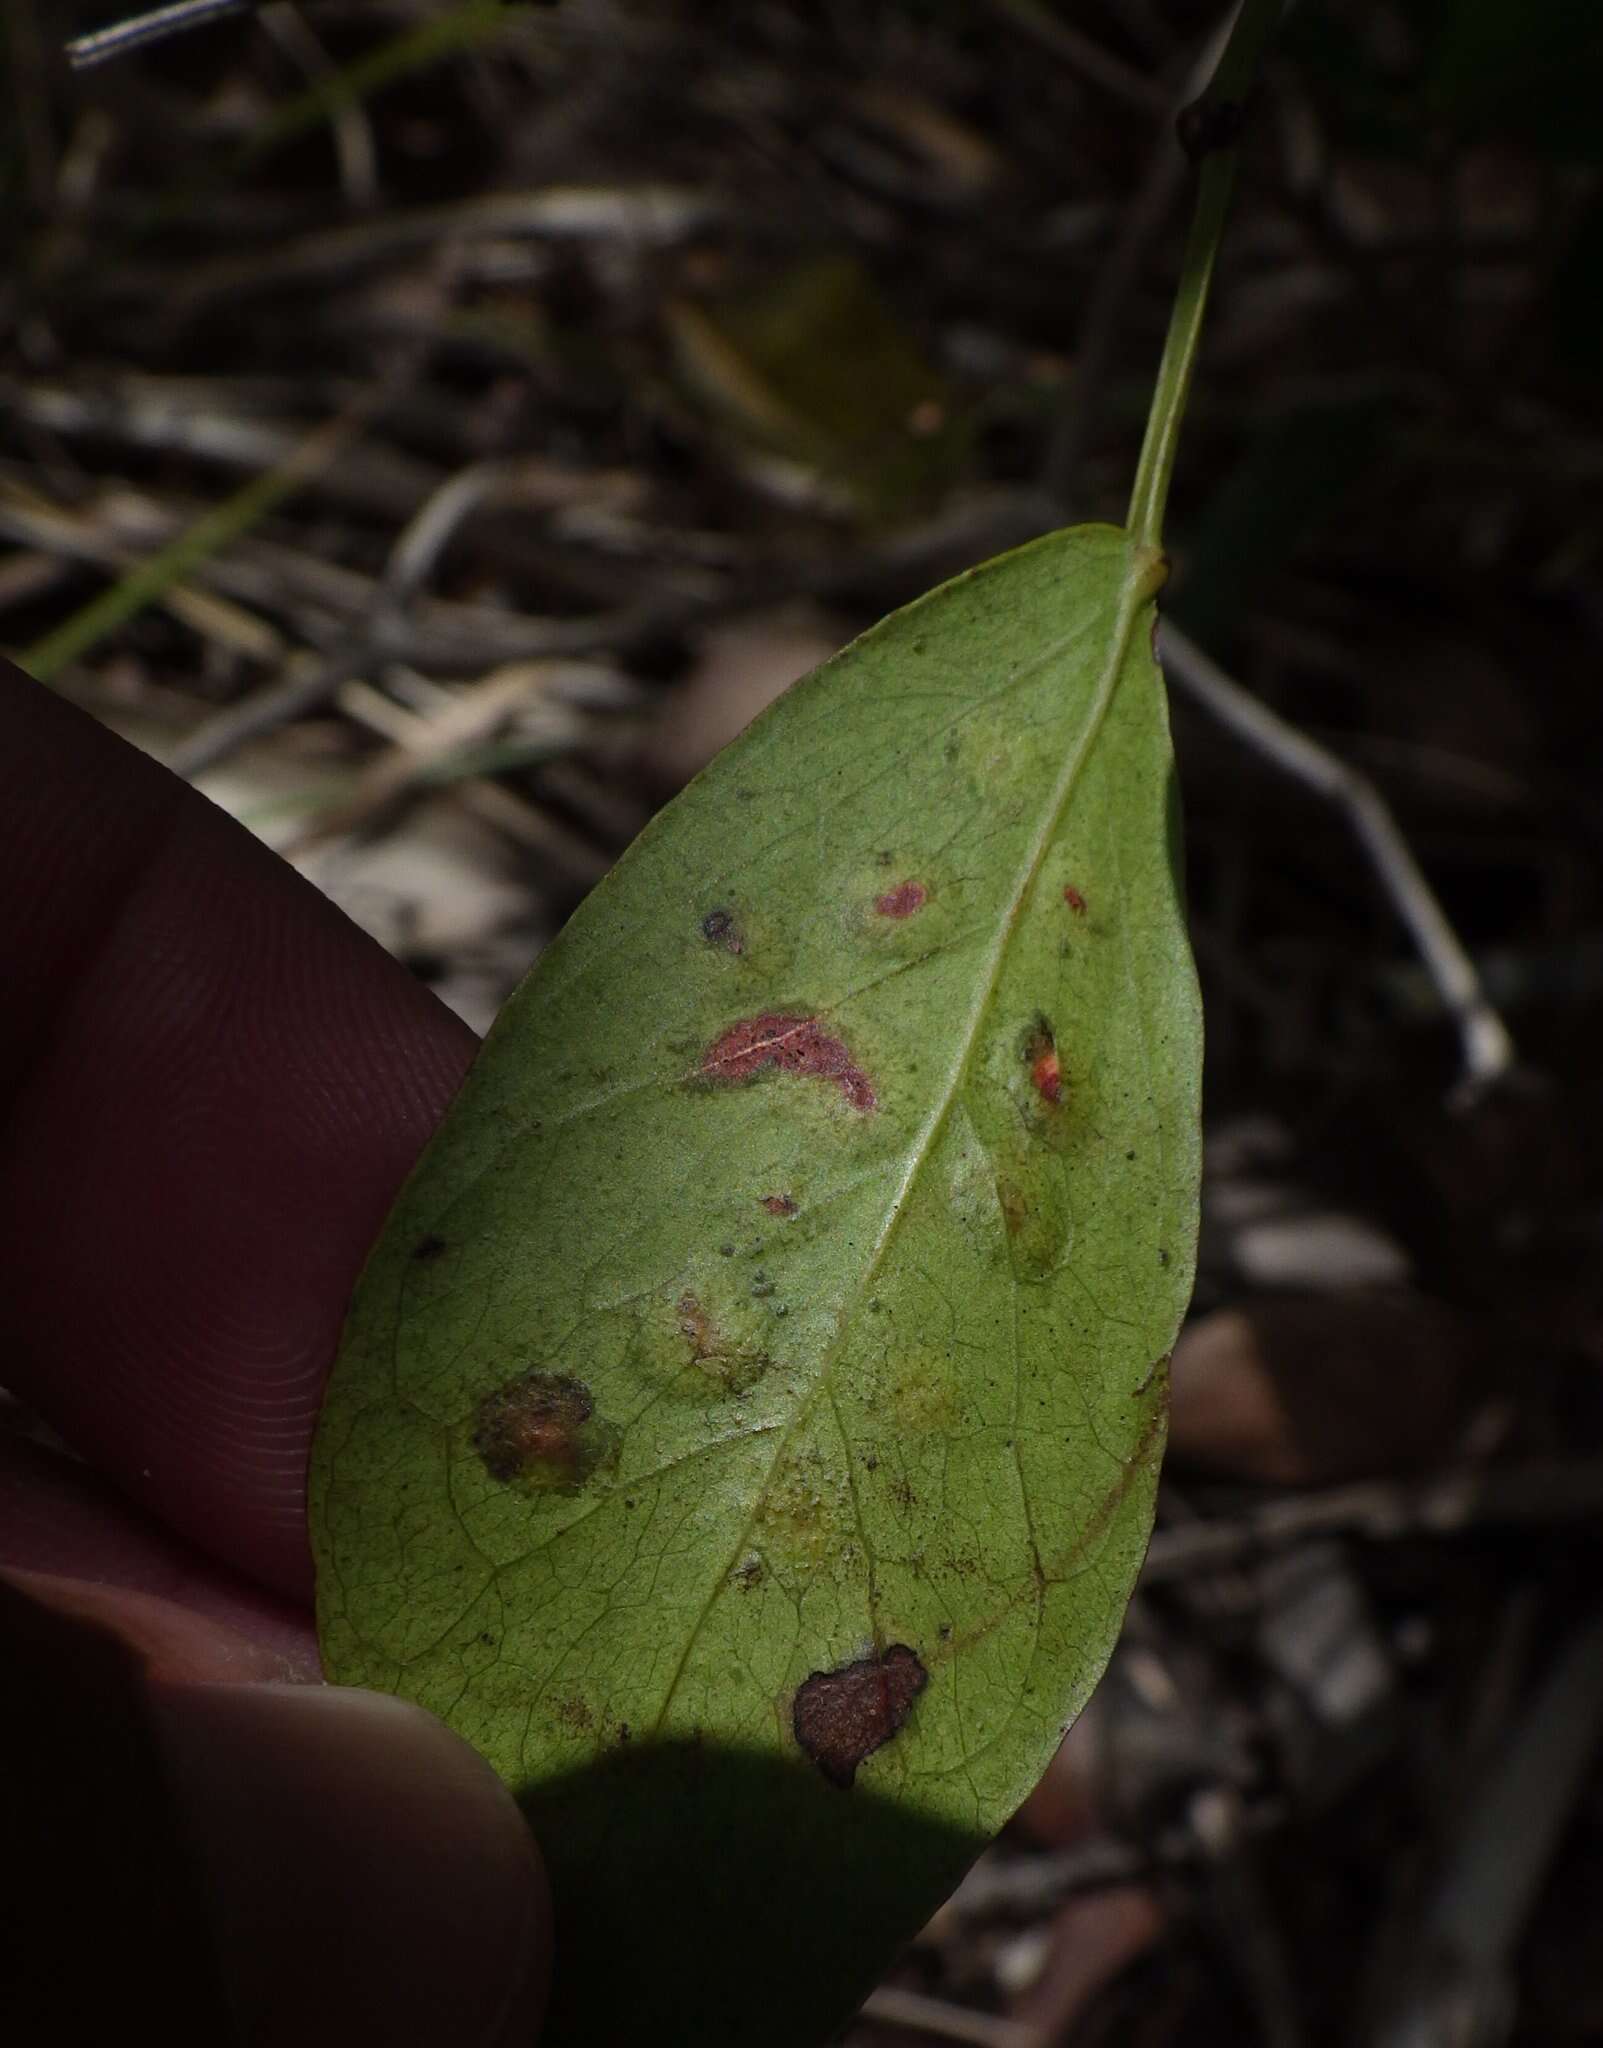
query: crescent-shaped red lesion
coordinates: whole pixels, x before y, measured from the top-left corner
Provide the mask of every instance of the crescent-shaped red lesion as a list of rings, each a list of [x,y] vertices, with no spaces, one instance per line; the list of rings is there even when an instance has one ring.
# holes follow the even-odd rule
[[[730,1026],[705,1050],[701,1072],[712,1081],[734,1084],[746,1083],[770,1066],[782,1072],[834,1082],[852,1108],[865,1114],[877,1108],[877,1097],[868,1075],[857,1065],[844,1041],[826,1032],[816,1017],[767,1012],[743,1019]]]

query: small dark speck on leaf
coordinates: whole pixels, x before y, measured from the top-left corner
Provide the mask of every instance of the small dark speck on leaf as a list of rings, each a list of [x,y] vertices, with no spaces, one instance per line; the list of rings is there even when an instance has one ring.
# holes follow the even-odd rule
[[[726,1242],[720,1245],[718,1249],[721,1256],[726,1257],[730,1257],[734,1256],[735,1250],[735,1246],[731,1243]]]
[[[480,1643],[486,1646],[493,1647],[495,1640],[494,1636],[488,1632],[481,1632],[479,1639]]]
[[[1170,1255],[1167,1249],[1159,1248],[1158,1255],[1159,1265],[1166,1268],[1170,1261]]]
[[[1133,1162],[1137,1156],[1135,1150],[1127,1150],[1124,1156],[1126,1160]]]
[[[922,909],[928,900],[928,890],[924,884],[914,879],[908,879],[876,898],[874,908],[879,915],[898,920],[910,917]]]
[[[745,949],[744,939],[731,913],[725,909],[715,909],[702,919],[700,929],[705,940],[710,944],[721,947],[732,955],[742,955]]]
[[[796,1741],[830,1783],[847,1790],[853,1783],[858,1766],[897,1734],[908,1718],[915,1700],[929,1680],[918,1654],[907,1645],[892,1644],[882,1652],[849,1663],[835,1671],[812,1673],[797,1690],[792,1714]]]
[[[938,1633],[941,1640],[949,1640],[953,1632],[952,1623],[944,1622],[939,1625]]]
[[[414,1260],[421,1262],[429,1262],[435,1259],[447,1249],[446,1240],[441,1236],[431,1233],[421,1238],[413,1248],[412,1256]]]

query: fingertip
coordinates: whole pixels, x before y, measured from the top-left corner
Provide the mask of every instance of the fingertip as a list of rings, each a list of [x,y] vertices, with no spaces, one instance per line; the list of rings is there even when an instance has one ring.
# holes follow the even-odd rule
[[[527,2048],[536,2039],[550,1975],[551,1913],[544,1870],[526,1823],[501,1781],[468,1746],[422,1709],[384,1695],[341,1688],[250,1685],[155,1688],[156,1724],[208,1884],[223,1971],[243,2038],[255,2048],[343,2048],[352,2040],[382,2041],[397,2048]]]

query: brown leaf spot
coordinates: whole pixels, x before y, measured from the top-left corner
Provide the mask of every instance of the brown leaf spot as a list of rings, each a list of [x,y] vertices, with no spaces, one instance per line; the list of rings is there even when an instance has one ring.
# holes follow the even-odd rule
[[[715,1325],[696,1295],[688,1291],[679,1298],[677,1305],[680,1332],[689,1344],[693,1362],[707,1371],[731,1394],[744,1392],[768,1371],[771,1361],[765,1353],[730,1341]]]
[[[576,1378],[531,1370],[486,1396],[479,1404],[472,1442],[490,1478],[543,1491],[576,1492],[614,1449],[617,1435],[596,1416],[591,1392]]]
[[[713,1338],[710,1321],[696,1296],[686,1291],[678,1301],[679,1329],[690,1344],[693,1356],[699,1361],[709,1355],[713,1348]]]
[[[908,879],[876,898],[874,908],[879,915],[894,919],[906,919],[921,910],[928,900],[928,890],[920,881]]]
[[[1063,890],[1063,900],[1076,915],[1084,915],[1087,910],[1087,901],[1082,892],[1072,885],[1066,885]]]
[[[702,1060],[702,1072],[716,1082],[745,1083],[770,1066],[784,1072],[836,1081],[848,1104],[864,1114],[877,1108],[876,1096],[867,1075],[855,1065],[844,1042],[825,1033],[816,1019],[768,1012],[732,1024],[708,1049]]]
[[[1023,1191],[1012,1183],[998,1183],[998,1195],[1005,1227],[1010,1236],[1017,1236],[1029,1219],[1029,1208]]]
[[[893,1644],[880,1653],[857,1660],[831,1672],[814,1672],[796,1691],[792,1724],[798,1745],[831,1783],[845,1790],[852,1785],[858,1765],[897,1734],[909,1717],[914,1700],[927,1684],[929,1676],[916,1652],[904,1644]]]
[[[732,955],[741,956],[745,950],[744,938],[731,912],[721,908],[709,912],[701,921],[702,936],[709,944],[720,947]]]
[[[761,1198],[761,1204],[767,1212],[776,1217],[792,1217],[798,1213],[797,1204],[789,1194],[771,1194]]]

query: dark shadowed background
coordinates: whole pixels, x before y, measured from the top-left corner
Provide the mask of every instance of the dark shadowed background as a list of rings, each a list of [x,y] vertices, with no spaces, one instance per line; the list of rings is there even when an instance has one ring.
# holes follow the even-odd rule
[[[870,2002],[850,2041],[880,2044],[1570,2044],[1603,2035],[1603,1799],[1589,1764],[1603,1700],[1598,1511],[1603,1507],[1603,892],[1603,16],[1586,0],[1298,0],[1256,99],[1170,512],[1170,617],[1239,683],[1367,780],[1392,813],[1518,1047],[1518,1069],[1466,1095],[1458,1035],[1350,821],[1175,693],[1194,935],[1208,1011],[1209,1163],[1200,1289],[1174,1368],[1175,1428],[1153,1556],[1113,1672],[1040,1792]],[[870,5],[328,0],[264,6],[89,71],[68,72],[65,40],[116,18],[111,6],[7,0],[0,39],[0,648],[206,791],[297,864],[477,1029],[646,818],[788,681],[937,579],[1057,523],[1122,517],[1190,201],[1173,128],[1225,17],[1202,0],[872,0]]]

